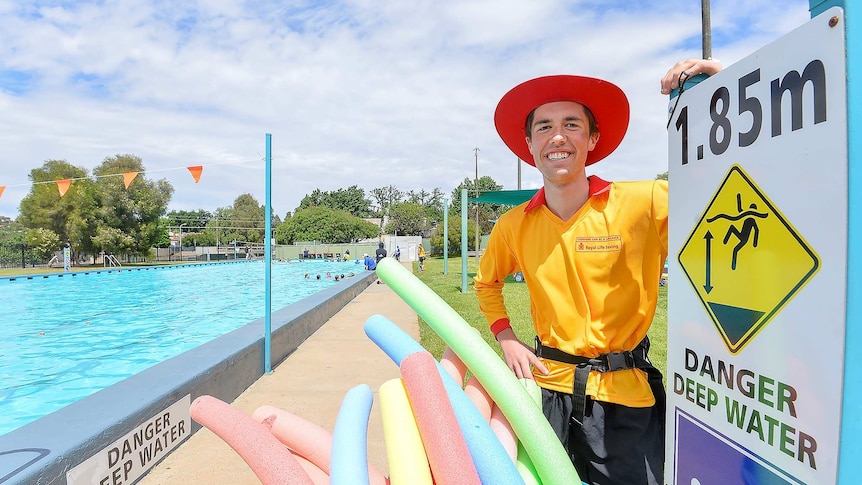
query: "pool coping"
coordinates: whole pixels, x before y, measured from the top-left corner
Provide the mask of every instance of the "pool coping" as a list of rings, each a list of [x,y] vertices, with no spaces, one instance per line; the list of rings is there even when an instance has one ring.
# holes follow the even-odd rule
[[[193,400],[202,395],[210,395],[230,403],[264,374],[264,318],[260,318],[224,335],[156,365],[0,437],[0,484],[67,484],[66,472],[110,445],[186,396]],[[271,314],[271,360],[274,365],[283,360],[333,316],[376,280],[376,273],[368,272],[340,282]],[[192,423],[192,434],[202,427],[196,423]],[[148,469],[162,460],[166,454],[149,464]]]

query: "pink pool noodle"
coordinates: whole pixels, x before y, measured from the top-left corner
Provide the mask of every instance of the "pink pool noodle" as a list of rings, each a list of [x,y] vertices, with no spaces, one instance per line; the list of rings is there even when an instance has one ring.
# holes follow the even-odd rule
[[[517,461],[518,445],[518,441],[513,429],[500,408],[495,404],[491,412],[490,425],[491,429],[501,442],[504,448],[514,463]]]
[[[293,450],[289,450],[293,456],[302,467],[303,469],[315,485],[330,485],[330,478],[327,472],[324,471],[318,467],[313,463],[297,453]]]
[[[505,417],[500,409],[495,405],[490,396],[475,376],[468,379],[465,385],[464,390],[481,414],[488,420],[490,428],[494,434],[500,441],[507,455],[515,462],[517,457],[517,439],[508,421]]]
[[[478,381],[475,376],[468,379],[464,387],[464,391],[477,409],[484,418],[486,422],[490,422],[493,403],[490,397]]]
[[[265,405],[256,409],[252,415],[253,419],[259,422],[270,421],[269,431],[282,443],[321,469],[328,473],[330,469],[331,459],[332,433],[297,415],[270,405]],[[372,485],[386,485],[388,482],[384,474],[373,464],[369,463],[369,480]]]
[[[249,466],[263,485],[315,485],[288,449],[273,436],[265,427],[237,409],[211,396],[204,395],[194,400],[190,407],[190,414],[193,419],[213,432],[234,449]]]
[[[426,351],[419,351],[409,355],[402,360],[400,369],[405,388],[410,402],[428,459],[436,485],[481,485],[480,479],[455,416],[454,411],[449,401],[433,356]]]
[[[467,371],[466,365],[461,360],[451,349],[447,347],[440,359],[440,364],[460,387],[464,385],[464,381]]]

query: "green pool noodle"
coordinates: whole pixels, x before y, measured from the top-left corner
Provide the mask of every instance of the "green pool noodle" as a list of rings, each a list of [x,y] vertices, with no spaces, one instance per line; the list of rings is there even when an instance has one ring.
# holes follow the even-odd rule
[[[476,377],[504,414],[527,453],[543,485],[569,485],[582,482],[559,440],[547,420],[526,389],[495,352],[467,322],[433,291],[393,258],[387,257],[379,262],[376,270],[379,278],[423,318],[428,324],[455,353]]]
[[[540,481],[534,466],[529,456],[520,441],[517,444],[517,451],[516,468],[526,485],[542,485]],[[519,381],[524,387],[539,409],[541,409],[541,390],[533,379],[520,378]]]

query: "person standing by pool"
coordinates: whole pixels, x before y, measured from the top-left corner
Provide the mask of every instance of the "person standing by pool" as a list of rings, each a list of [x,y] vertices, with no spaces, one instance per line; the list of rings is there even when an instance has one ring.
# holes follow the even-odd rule
[[[379,241],[378,245],[378,249],[377,249],[375,254],[376,262],[378,263],[384,258],[387,256],[387,251],[384,247],[384,243]]]
[[[418,267],[420,272],[424,271],[424,262],[426,258],[426,254],[423,245],[420,243],[418,247]]]
[[[543,186],[531,200],[501,215],[493,228],[474,280],[478,302],[504,355],[505,362],[517,377],[534,379],[542,390],[542,410],[568,453],[582,481],[604,485],[658,485],[664,480],[664,387],[661,373],[649,362],[647,334],[657,305],[659,271],[668,254],[668,181],[609,182],[586,174],[586,167],[607,157],[621,142],[629,124],[629,102],[621,89],[607,81],[583,76],[561,75],[531,79],[509,90],[499,102],[493,119],[501,139],[519,158],[536,167],[543,177]],[[536,334],[534,350],[519,340],[512,329],[503,296],[505,278],[521,270],[530,292],[531,315]],[[682,78],[700,73],[713,74],[721,69],[713,60],[676,64],[664,79]]]

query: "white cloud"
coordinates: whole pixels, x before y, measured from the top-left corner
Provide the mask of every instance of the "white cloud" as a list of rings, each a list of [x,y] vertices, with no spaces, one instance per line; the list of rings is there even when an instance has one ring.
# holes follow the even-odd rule
[[[402,190],[439,188],[447,193],[475,171],[473,147],[479,147],[479,172],[512,189],[517,185],[516,159],[500,141],[491,122],[496,102],[509,88],[529,78],[552,73],[573,73],[607,78],[625,89],[632,104],[632,125],[618,153],[590,170],[610,179],[650,178],[666,170],[666,98],[658,92],[658,80],[677,59],[700,56],[700,10],[694,6],[654,6],[647,1],[477,0],[417,0],[409,2],[381,2],[376,0],[183,2],[138,0],[0,2],[0,41],[5,49],[0,61],[0,122],[0,184],[9,186],[0,198],[0,215],[16,216],[19,200],[29,192],[28,174],[48,159],[61,159],[91,169],[107,156],[129,152],[142,157],[152,179],[166,178],[176,189],[170,209],[213,209],[230,205],[237,196],[248,191],[264,202],[264,133],[273,134],[273,208],[281,216],[314,189],[331,190],[356,185],[367,190],[392,184]],[[732,63],[808,20],[806,1],[727,0],[713,3],[713,55]],[[522,166],[522,187],[537,187],[542,182],[533,168]],[[205,165],[201,182],[195,185],[184,166]]]

